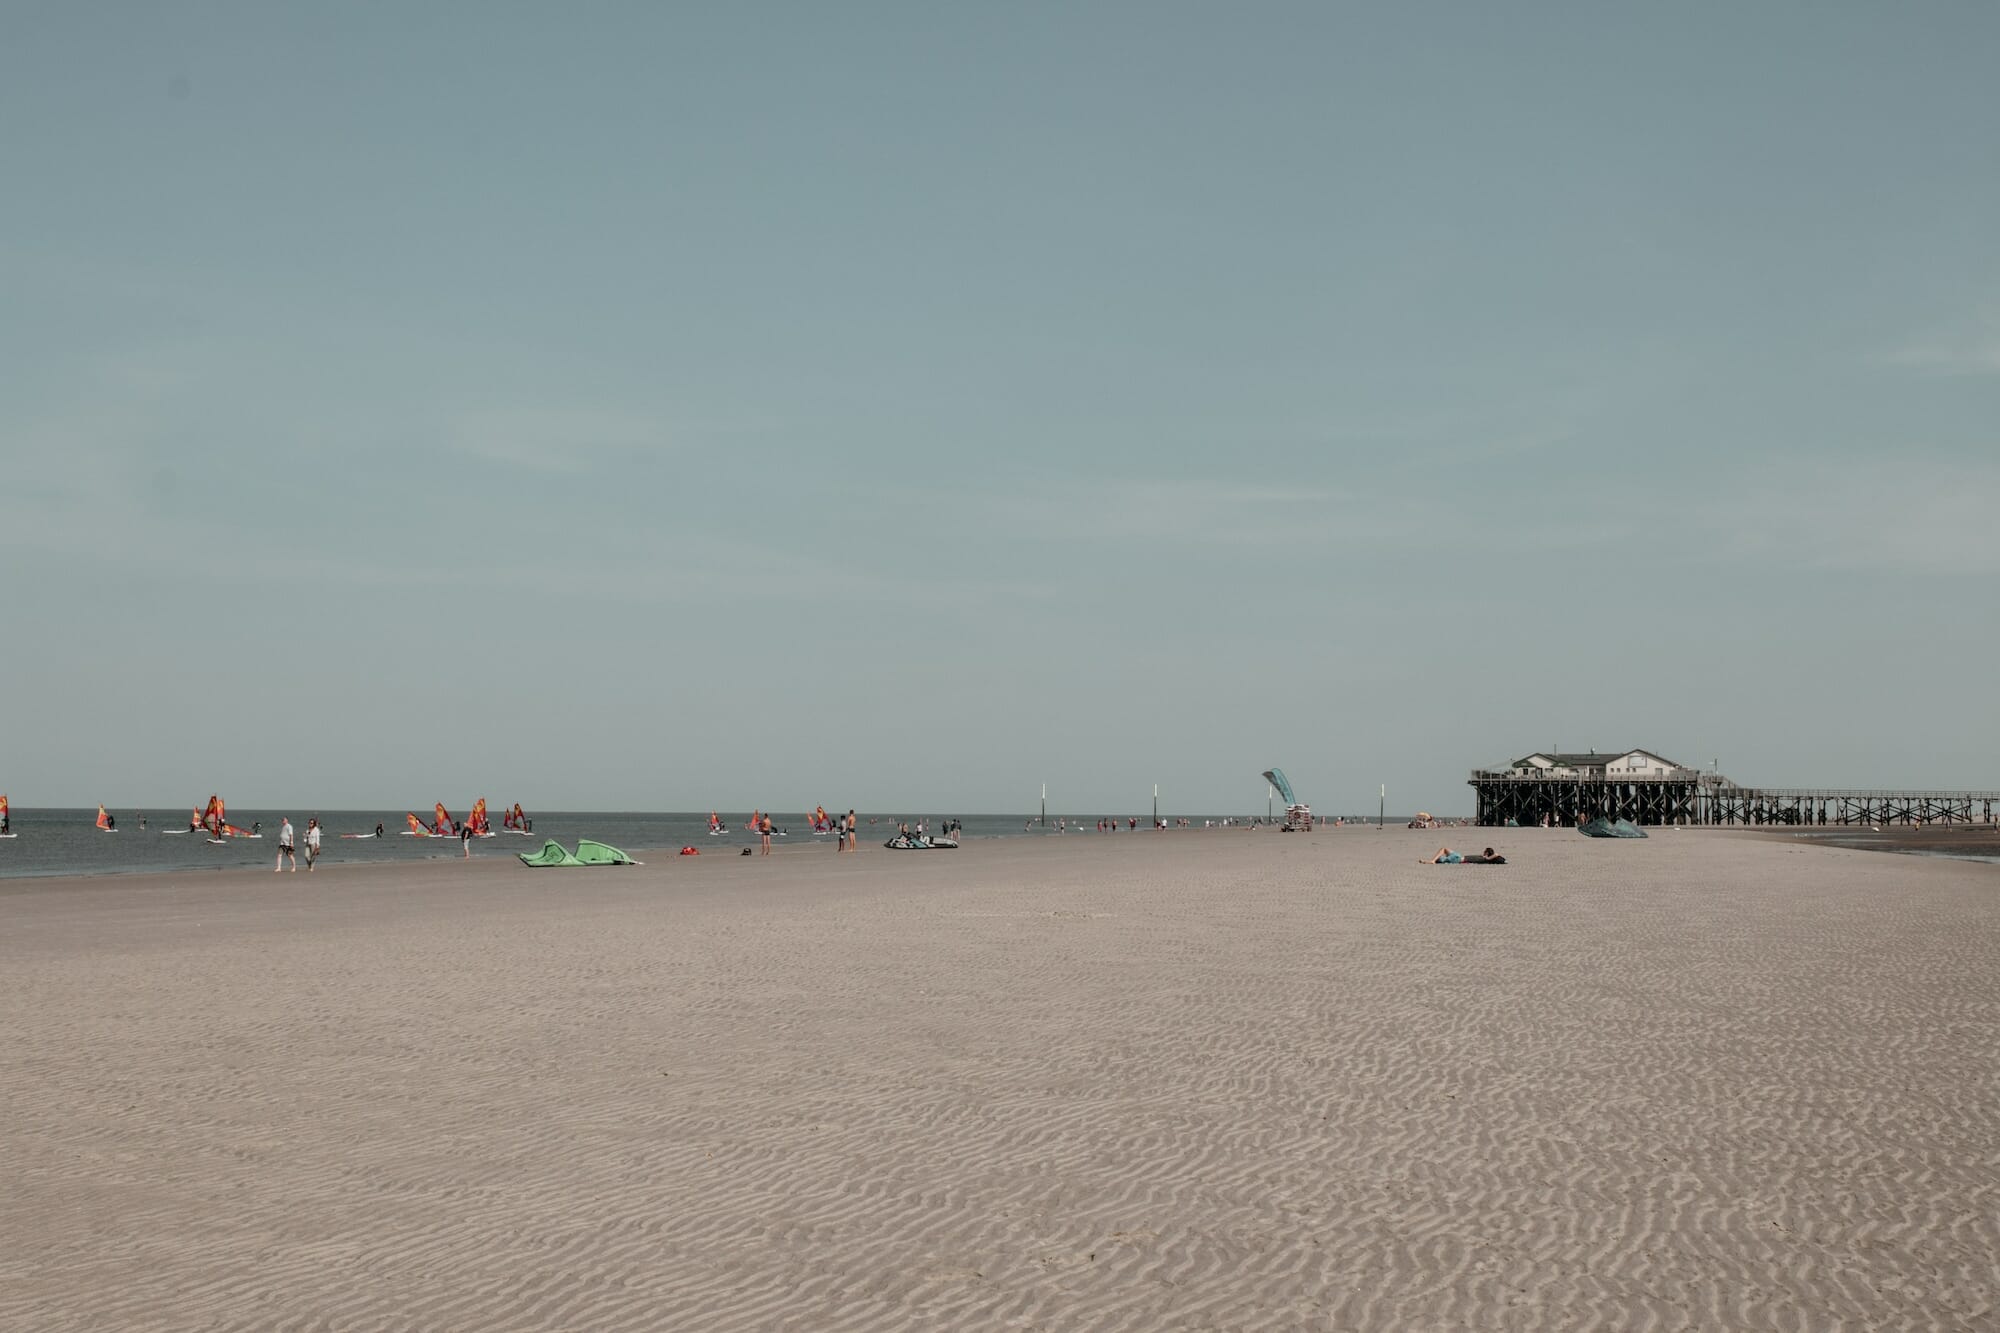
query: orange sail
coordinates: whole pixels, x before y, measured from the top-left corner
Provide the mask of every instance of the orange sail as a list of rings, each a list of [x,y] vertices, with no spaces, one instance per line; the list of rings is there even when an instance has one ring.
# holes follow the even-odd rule
[[[111,827],[110,818],[104,805],[100,804],[96,820],[96,827],[100,829],[107,829]]]
[[[5,818],[8,813],[9,807],[7,795],[0,792],[0,818]]]
[[[447,808],[439,801],[434,807],[435,821],[432,827],[435,832],[442,834],[449,831],[452,823]]]
[[[414,834],[425,835],[429,833],[428,829],[414,813],[408,813],[406,817],[410,826],[409,831]]]
[[[488,832],[487,803],[485,798],[481,797],[476,802],[468,818],[468,822],[475,834],[483,834]]]

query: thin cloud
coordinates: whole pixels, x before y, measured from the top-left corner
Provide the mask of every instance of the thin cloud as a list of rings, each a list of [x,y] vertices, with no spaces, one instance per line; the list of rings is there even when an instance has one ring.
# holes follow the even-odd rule
[[[987,503],[991,518],[1012,530],[1047,539],[1095,543],[1139,542],[1254,547],[1320,543],[1331,538],[1343,504],[1337,494],[1322,489],[1191,481],[1139,480],[1068,485],[1056,490],[997,497]]]
[[[1744,479],[1729,495],[1706,504],[1695,515],[1698,545],[1716,559],[1757,561],[1771,567],[1808,571],[1951,577],[1989,577],[2000,573],[2000,530],[1991,519],[1992,496],[2000,493],[2000,463],[1940,460],[1910,454],[1895,463],[1858,463],[1818,474],[1772,474]]]
[[[1982,313],[1974,326],[1915,340],[1889,352],[1883,359],[1890,365],[1924,374],[1958,376],[2000,375],[2000,313],[1988,311]]]
[[[632,451],[665,451],[674,447],[672,432],[663,424],[641,415],[595,410],[547,409],[485,410],[461,416],[448,425],[444,441],[454,451],[484,463],[547,472],[583,471],[609,453]]]

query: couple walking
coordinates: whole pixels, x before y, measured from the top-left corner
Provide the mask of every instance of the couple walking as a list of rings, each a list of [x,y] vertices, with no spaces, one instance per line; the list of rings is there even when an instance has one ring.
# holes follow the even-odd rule
[[[287,815],[282,821],[278,836],[278,851],[276,872],[282,872],[289,860],[291,869],[295,874],[297,866],[294,829]],[[311,817],[306,830],[306,859],[309,872],[314,869],[314,864],[320,852],[322,832],[317,817]]]

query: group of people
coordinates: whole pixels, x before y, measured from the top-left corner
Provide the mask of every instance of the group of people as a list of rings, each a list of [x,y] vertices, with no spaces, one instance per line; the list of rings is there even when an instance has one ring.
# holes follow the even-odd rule
[[[823,806],[816,809],[811,820],[815,832],[832,832],[836,834],[838,851],[845,852],[854,850],[857,846],[859,819],[852,809],[843,817],[827,816]],[[779,832],[771,816],[757,809],[746,824],[747,829],[756,833],[760,839],[760,855],[770,855],[773,837]],[[709,819],[710,833],[721,833],[727,826],[719,814],[712,810]]]

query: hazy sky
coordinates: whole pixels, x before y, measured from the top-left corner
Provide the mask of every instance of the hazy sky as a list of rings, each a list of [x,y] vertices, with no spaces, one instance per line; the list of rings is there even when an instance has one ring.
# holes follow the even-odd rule
[[[1014,810],[1126,811],[1263,809],[1262,768],[1279,763],[1318,809],[1472,809],[1466,770],[1544,748],[1644,747],[1763,785],[2000,786],[2000,5],[1600,5],[6,5],[0,19],[0,786],[19,805],[311,802],[324,807],[522,801],[530,807]]]

